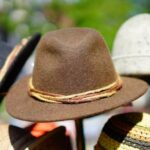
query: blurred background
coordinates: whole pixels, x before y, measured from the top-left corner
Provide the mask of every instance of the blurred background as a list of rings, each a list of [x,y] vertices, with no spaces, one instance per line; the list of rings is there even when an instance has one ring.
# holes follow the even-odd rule
[[[10,0],[0,0],[0,40],[6,41],[13,46],[17,43],[23,38],[33,35],[35,32],[39,32],[43,34],[49,31],[61,28],[77,26],[78,27],[91,27],[99,31],[104,37],[111,52],[113,41],[115,37],[117,31],[122,23],[129,18],[137,14],[142,13],[150,13],[150,0],[87,0]],[[110,112],[90,119],[86,119],[84,123],[86,139],[87,150],[91,150],[96,142],[100,131],[102,127],[105,122],[111,115],[123,111],[120,109],[115,110],[117,111]],[[10,117],[6,112],[4,105],[0,105],[0,116],[2,121],[9,122],[15,125],[19,126],[23,126],[27,123],[15,120]],[[27,74],[31,73],[34,65],[34,52],[25,65],[19,77],[19,78]],[[72,121],[68,121],[66,122],[60,122],[57,124],[62,124],[66,126],[72,136],[74,146],[75,137],[74,133],[75,129]]]
[[[114,1],[108,0],[10,0],[0,0],[0,35],[3,40],[9,40],[13,43],[17,42],[20,38],[25,37],[34,33],[39,32],[44,33],[50,30],[53,30],[58,28],[74,26],[83,27],[91,27],[96,29],[103,34],[107,43],[108,43],[110,49],[111,49],[113,40],[117,30],[119,27],[126,19],[139,13],[150,12],[150,0],[112,0]]]

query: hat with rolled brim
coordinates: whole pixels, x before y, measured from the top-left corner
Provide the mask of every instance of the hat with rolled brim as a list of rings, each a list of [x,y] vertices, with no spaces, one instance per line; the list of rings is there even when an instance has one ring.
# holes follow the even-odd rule
[[[41,122],[42,121],[53,121],[75,119],[92,116],[110,110],[128,103],[143,95],[147,89],[147,84],[143,81],[138,79],[125,77],[120,77],[116,72],[106,45],[101,35],[95,30],[87,28],[69,28],[50,32],[42,37],[36,49],[36,59],[33,74],[25,77],[15,83],[6,97],[6,106],[8,113],[14,117],[24,120]]]
[[[146,113],[132,112],[133,113],[129,113],[117,115],[110,118],[104,126],[101,133],[97,143],[95,147],[95,150],[149,150],[150,148],[150,135],[149,137],[150,132],[149,127],[150,129],[150,125],[149,123],[150,119],[150,115]]]
[[[1,48],[0,57],[0,95],[5,95],[5,94],[9,89],[12,84],[13,84],[22,68],[28,58],[31,54],[35,48],[39,40],[41,35],[38,32],[31,37],[24,39],[18,44],[13,48],[14,47],[9,46],[9,44],[2,41],[0,41],[0,50]]]

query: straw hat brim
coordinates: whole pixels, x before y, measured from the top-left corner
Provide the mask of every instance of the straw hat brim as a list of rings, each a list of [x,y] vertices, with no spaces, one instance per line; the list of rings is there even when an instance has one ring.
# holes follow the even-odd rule
[[[58,104],[43,102],[36,99],[30,96],[29,95],[27,89],[28,91],[28,83],[30,76],[26,76],[28,77],[25,77],[19,81],[17,81],[15,85],[11,88],[5,100],[6,100],[6,107],[9,114],[16,118],[23,120],[40,122],[57,121],[75,119],[93,116],[94,115],[102,113],[109,110],[113,109],[137,99],[145,93],[148,87],[147,83],[139,79],[132,78],[126,77],[122,77],[123,82],[123,86],[117,93],[110,97],[106,98],[105,98],[91,102],[76,104]]]

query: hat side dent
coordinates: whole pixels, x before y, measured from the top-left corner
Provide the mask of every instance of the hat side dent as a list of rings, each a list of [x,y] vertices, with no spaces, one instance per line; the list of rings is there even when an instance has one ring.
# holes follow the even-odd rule
[[[68,29],[63,29],[47,33],[41,40],[37,48],[37,52],[35,65],[33,73],[33,83],[36,88],[43,91],[48,92],[59,94],[73,94],[87,91],[97,89],[112,83],[116,80],[117,76],[107,47],[103,39],[99,34],[99,33],[94,30],[85,28],[80,29],[78,28],[70,28]]]

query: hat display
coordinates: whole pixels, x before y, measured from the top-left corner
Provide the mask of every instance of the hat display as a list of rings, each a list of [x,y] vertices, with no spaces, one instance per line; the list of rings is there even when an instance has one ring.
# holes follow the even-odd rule
[[[130,113],[122,114],[114,116],[108,120],[106,124],[105,124],[101,134],[95,147],[95,150],[149,150],[150,148],[150,115],[146,113],[140,113],[134,112],[136,113]]]
[[[0,94],[4,94],[8,91],[9,87],[13,84],[17,77],[17,76],[28,58],[31,54],[35,48],[39,40],[41,35],[38,33],[34,35],[33,36],[22,40],[21,43],[17,44],[14,48],[10,46],[6,43],[1,41],[0,44],[1,53],[0,54]]]
[[[120,74],[125,75],[135,75],[139,76],[146,75],[150,75],[150,28],[150,14],[140,14],[131,18],[124,23],[120,28],[118,32],[114,41],[113,49],[112,54],[114,63],[116,68]]]
[[[121,77],[117,74],[112,62],[111,56],[108,51],[108,48],[101,35],[95,30],[87,28],[67,28],[49,32],[42,37],[36,48],[36,56],[33,74],[25,77],[15,83],[6,97],[6,103],[7,111],[14,117],[24,120],[41,122],[46,121],[53,121],[75,119],[95,115],[131,102],[144,94],[147,89],[147,85],[143,80],[126,77]]]

